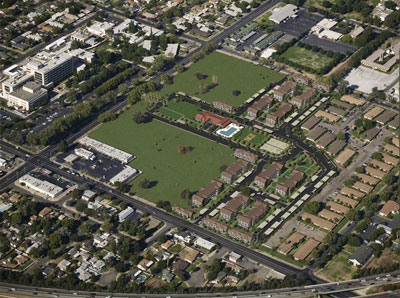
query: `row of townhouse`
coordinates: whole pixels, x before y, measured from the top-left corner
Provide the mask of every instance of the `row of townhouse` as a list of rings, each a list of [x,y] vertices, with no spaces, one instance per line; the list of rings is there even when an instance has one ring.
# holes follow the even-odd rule
[[[221,178],[220,178],[224,183],[228,183],[230,184],[237,179],[238,176],[245,171],[247,171],[250,163],[244,160],[238,160],[232,164],[225,169],[225,170],[221,172]]]
[[[247,214],[239,215],[237,219],[238,219],[238,225],[243,228],[248,229],[249,229],[255,224],[266,214],[267,210],[267,206],[264,202],[256,201],[253,206],[252,208]]]
[[[241,194],[239,194],[235,197],[230,199],[226,205],[220,210],[220,215],[223,220],[228,221],[229,221],[235,218],[238,212],[248,206],[250,200],[249,196],[248,196]]]
[[[283,164],[276,162],[271,163],[267,168],[265,168],[255,177],[254,182],[255,185],[261,188],[265,188],[268,181],[269,181],[275,178],[280,175],[283,167]]]
[[[196,193],[192,196],[192,205],[195,207],[201,207],[207,204],[209,200],[215,198],[220,192],[222,188],[223,184],[220,182],[215,180],[211,180],[211,182],[206,186],[202,188]]]
[[[253,235],[234,228],[230,228],[227,224],[210,217],[208,217],[203,220],[203,224],[207,227],[217,231],[221,233],[228,233],[229,236],[233,238],[237,239],[246,243],[250,243],[254,240],[254,236]]]
[[[284,197],[285,196],[292,192],[292,191],[304,178],[304,173],[300,171],[296,170],[293,170],[290,175],[289,179],[282,183],[276,185],[276,192],[280,195]]]

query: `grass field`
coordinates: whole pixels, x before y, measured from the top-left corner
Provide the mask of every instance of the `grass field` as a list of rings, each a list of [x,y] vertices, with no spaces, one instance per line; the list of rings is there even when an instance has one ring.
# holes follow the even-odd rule
[[[132,112],[137,111],[143,111],[145,107],[143,103],[138,103],[113,121],[107,122],[91,133],[90,137],[135,155],[136,159],[129,164],[129,165],[144,172],[132,182],[132,190],[140,196],[153,202],[164,200],[170,201],[172,205],[179,204],[189,207],[190,201],[181,199],[180,194],[186,187],[191,191],[196,191],[207,184],[211,179],[219,177],[219,168],[223,165],[228,165],[234,162],[233,151],[229,148],[155,120],[145,124],[135,124],[132,119]],[[144,177],[153,182],[154,186],[148,189],[139,188],[138,184]],[[193,147],[193,151],[183,154],[178,153],[177,148],[178,144]]]
[[[163,89],[159,92],[163,95],[168,95],[173,92],[180,91],[208,102],[212,102],[218,100],[231,104],[237,107],[254,94],[261,89],[269,85],[270,83],[278,81],[283,78],[283,75],[265,67],[252,64],[245,61],[216,52],[214,52],[198,62],[192,65],[189,69],[175,77],[173,85],[165,85]],[[216,76],[218,85],[206,93],[200,94],[200,85],[202,81],[206,85],[211,85],[213,76]],[[195,73],[201,73],[205,79],[200,80],[195,77]],[[240,95],[235,96],[231,93],[235,90],[241,90]]]
[[[178,102],[170,101],[167,106],[160,109],[160,113],[165,116],[170,117],[175,120],[177,120],[184,117],[185,118],[192,120],[194,120],[197,113],[198,113],[202,110],[197,107],[187,102],[182,101]]]
[[[281,55],[290,61],[294,63],[312,68],[317,70],[329,65],[334,59],[323,54],[295,46],[293,46]]]
[[[240,132],[237,137],[238,138],[236,139],[249,141],[250,144],[254,144],[257,146],[259,146],[263,144],[267,141],[268,137],[263,135],[263,134],[256,132],[253,131],[246,127],[244,127]]]
[[[351,275],[353,268],[352,264],[347,259],[354,253],[357,248],[347,245],[341,252],[334,256],[330,262],[321,270],[321,274],[329,279],[329,280],[336,281],[350,280],[352,278]]]

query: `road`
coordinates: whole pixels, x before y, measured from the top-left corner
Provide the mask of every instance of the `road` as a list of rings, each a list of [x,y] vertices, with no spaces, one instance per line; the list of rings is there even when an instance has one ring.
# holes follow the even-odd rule
[[[171,294],[167,297],[179,298],[216,297],[241,297],[245,298],[268,297],[307,297],[324,294],[333,297],[355,297],[359,295],[350,292],[355,290],[364,289],[368,287],[373,286],[388,284],[400,281],[400,271],[395,271],[390,276],[384,275],[380,275],[368,277],[361,279],[352,280],[341,282],[328,283],[310,286],[269,290],[255,291],[248,291],[236,293],[224,293],[214,294],[206,293],[184,294]],[[12,294],[26,295],[30,297],[111,297],[115,298],[130,297],[144,297],[140,294],[124,293],[94,293],[82,291],[56,290],[49,288],[39,288],[9,283],[0,282],[0,292]],[[400,297],[395,294],[386,293],[382,294],[373,295],[370,297]],[[146,297],[157,298],[165,298],[167,294],[146,294]]]

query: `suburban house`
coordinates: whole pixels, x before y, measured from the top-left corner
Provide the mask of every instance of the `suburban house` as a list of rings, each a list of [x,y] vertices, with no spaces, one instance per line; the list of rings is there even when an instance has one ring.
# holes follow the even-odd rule
[[[292,104],[284,102],[280,105],[280,107],[275,112],[269,113],[266,117],[266,124],[272,126],[274,126],[285,117],[287,113],[289,113],[292,109]]]
[[[209,217],[207,217],[207,218],[203,220],[203,224],[207,227],[215,230],[221,233],[225,233],[228,229],[228,225],[213,218]]]
[[[238,160],[232,164],[225,169],[225,170],[221,172],[221,180],[225,183],[229,183],[229,184],[236,180],[236,179],[240,174],[248,169],[249,162],[248,162],[244,160]]]
[[[249,243],[253,241],[254,240],[254,236],[253,235],[242,231],[238,229],[233,228],[229,228],[228,231],[228,235],[233,238],[237,239],[246,243]]]
[[[194,213],[194,212],[187,208],[182,206],[176,205],[172,207],[172,211],[183,217],[188,218],[186,219],[191,219]]]
[[[196,114],[195,120],[205,123],[209,122],[210,123],[214,125],[216,125],[223,128],[230,124],[232,122],[231,121],[228,117],[224,117],[205,111],[201,112],[203,113]]]
[[[309,101],[313,98],[316,93],[316,91],[315,89],[310,87],[306,87],[301,95],[293,97],[289,102],[298,108],[301,108],[308,104]]]
[[[268,167],[264,169],[256,176],[254,181],[255,185],[256,185],[261,188],[265,188],[266,185],[269,180],[271,180],[280,175],[283,166],[281,163],[273,162],[273,163],[268,166]]]
[[[323,82],[319,81],[314,81],[312,84],[312,86],[316,89],[320,90],[324,90],[325,92],[329,92],[331,88],[331,85],[328,83]]]
[[[308,84],[310,80],[307,76],[300,74],[294,74],[293,76],[293,80],[298,83],[306,85]]]
[[[261,112],[270,107],[273,101],[273,98],[269,96],[263,96],[258,100],[253,103],[247,110],[247,117],[253,119],[257,118]]]
[[[287,97],[295,92],[298,84],[292,81],[287,81],[281,85],[278,89],[274,91],[274,99],[281,101],[287,98]]]
[[[238,216],[238,225],[243,228],[248,229],[254,225],[262,216],[264,216],[267,210],[267,206],[266,204],[259,201],[256,201],[251,209],[247,214],[241,215]]]
[[[228,113],[232,113],[234,109],[234,106],[230,104],[220,101],[213,101],[213,103],[212,103],[215,108],[219,109]]]
[[[245,160],[251,163],[255,163],[256,162],[258,158],[257,154],[252,153],[248,151],[241,149],[236,149],[234,152],[234,156],[237,158]]]
[[[220,211],[220,217],[225,220],[229,221],[235,217],[238,211],[239,211],[247,206],[250,200],[248,196],[242,194],[238,194],[237,196],[228,201],[228,202]]]
[[[373,253],[373,249],[369,246],[365,244],[363,244],[349,257],[349,261],[355,266],[363,266],[372,255]]]
[[[288,195],[297,185],[298,183],[302,181],[304,177],[304,173],[300,171],[296,170],[293,170],[290,175],[289,179],[284,182],[277,185],[276,186],[276,191],[279,195],[284,196]]]
[[[392,200],[390,200],[386,202],[379,212],[379,215],[382,216],[387,217],[392,214],[398,214],[399,212],[399,204],[396,202]]]
[[[208,200],[217,196],[222,187],[223,184],[221,182],[214,180],[212,180],[208,185],[202,188],[196,193],[192,196],[192,205],[196,207],[201,207],[207,204]]]

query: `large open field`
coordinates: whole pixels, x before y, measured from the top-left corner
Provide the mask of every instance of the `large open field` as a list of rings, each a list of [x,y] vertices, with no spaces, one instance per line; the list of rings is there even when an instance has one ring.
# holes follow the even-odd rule
[[[167,106],[163,107],[160,109],[160,113],[164,116],[170,117],[174,120],[177,120],[181,118],[186,118],[192,120],[194,120],[197,113],[198,113],[202,110],[196,106],[191,104],[187,102],[181,101],[180,102],[170,101]]]
[[[238,107],[246,100],[262,88],[267,87],[270,83],[278,81],[284,76],[268,68],[252,64],[245,61],[222,54],[223,53],[214,52],[198,62],[192,65],[189,69],[175,77],[173,85],[166,85],[160,92],[165,95],[176,91],[180,91],[192,96],[200,98],[208,102],[212,102],[216,100],[228,103]],[[200,84],[209,85],[213,82],[213,76],[217,80],[218,84],[205,93],[200,93]],[[240,90],[241,93],[236,97],[231,93],[235,90]],[[195,73],[202,73],[203,79],[196,78]]]
[[[144,111],[143,103],[138,103],[124,113],[116,120],[104,124],[89,135],[93,138],[133,154],[138,157],[129,165],[144,172],[132,182],[132,190],[142,197],[154,202],[162,200],[168,200],[173,204],[191,205],[189,201],[181,199],[180,194],[186,187],[191,191],[196,191],[207,184],[211,179],[219,177],[219,169],[221,165],[230,165],[234,160],[233,151],[229,148],[155,120],[144,124],[135,124],[132,119],[132,112],[137,111]],[[149,189],[140,188],[138,184],[144,177],[153,182],[154,186]],[[183,154],[178,153],[177,145],[193,146],[193,151]]]
[[[318,52],[314,52],[297,46],[292,46],[287,51],[282,54],[283,57],[294,63],[312,68],[313,69],[320,69],[324,67],[329,65],[334,59],[323,54]]]

